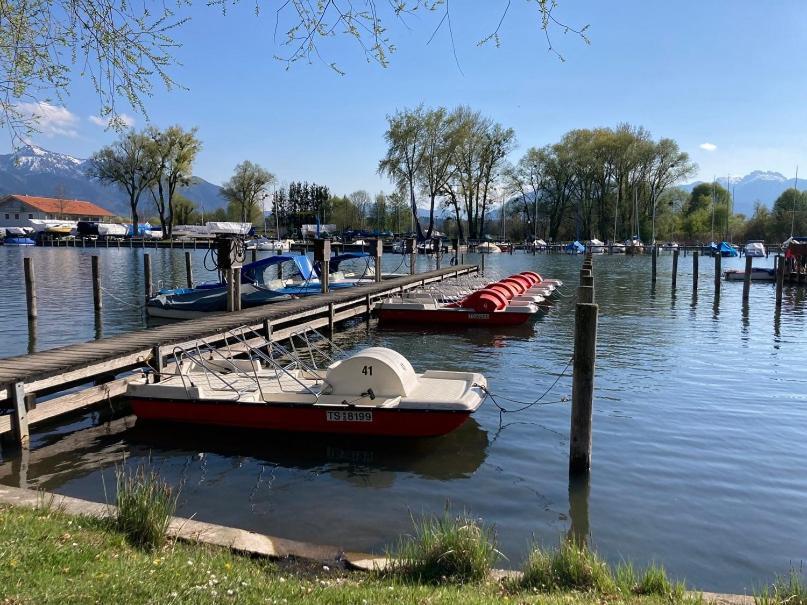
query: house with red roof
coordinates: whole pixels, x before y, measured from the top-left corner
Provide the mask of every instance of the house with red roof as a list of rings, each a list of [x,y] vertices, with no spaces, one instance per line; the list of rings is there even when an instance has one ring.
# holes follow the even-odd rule
[[[115,214],[89,201],[11,194],[0,199],[0,227],[24,227],[31,226],[31,220],[93,221],[98,222],[110,219]]]

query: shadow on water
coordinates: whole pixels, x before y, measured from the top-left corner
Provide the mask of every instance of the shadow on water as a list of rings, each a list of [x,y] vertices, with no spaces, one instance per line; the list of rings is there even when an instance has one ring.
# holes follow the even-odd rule
[[[390,485],[398,472],[441,481],[470,477],[485,461],[489,444],[488,433],[472,418],[457,430],[442,437],[418,439],[372,438],[310,434],[271,433],[228,428],[176,425],[142,422],[129,414],[86,429],[52,436],[33,450],[4,451],[6,462],[0,465],[0,482],[10,485],[53,490],[67,483],[121,463],[124,459],[141,460],[159,456],[176,458],[214,455],[227,459],[251,458],[259,463],[290,469],[307,471],[327,466],[332,468],[330,476],[351,483],[380,487]],[[37,478],[34,484],[28,483],[28,476]],[[71,462],[64,464],[68,454]]]

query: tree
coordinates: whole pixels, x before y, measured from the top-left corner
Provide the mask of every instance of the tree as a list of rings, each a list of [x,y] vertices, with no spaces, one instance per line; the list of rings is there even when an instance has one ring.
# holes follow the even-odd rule
[[[387,116],[388,128],[384,136],[388,149],[386,156],[379,162],[378,173],[387,175],[400,189],[409,191],[410,208],[416,229],[416,234],[419,241],[426,240],[419,221],[416,194],[416,184],[425,151],[425,146],[423,140],[423,133],[425,122],[423,104],[412,110],[399,111],[392,116]]]
[[[372,221],[374,229],[379,232],[384,232],[387,228],[388,215],[387,206],[387,195],[382,191],[376,194],[372,212]]]
[[[426,111],[422,116],[421,143],[423,150],[422,160],[417,173],[417,180],[423,192],[429,199],[429,222],[425,238],[430,239],[434,226],[434,218],[435,202],[438,196],[444,195],[448,188],[448,184],[456,168],[454,162],[454,153],[460,141],[461,132],[457,125],[457,119],[442,107]]]
[[[402,234],[406,229],[406,220],[408,216],[408,205],[405,194],[399,190],[397,190],[388,195],[388,227],[393,230],[396,234]]]
[[[152,142],[149,146],[150,160],[155,165],[155,182],[150,188],[151,194],[157,208],[164,236],[171,237],[174,221],[174,199],[178,186],[186,186],[190,183],[193,163],[202,145],[196,136],[197,128],[186,131],[179,126],[172,126],[163,131],[153,127],[148,129],[147,133]]]
[[[183,225],[196,224],[201,218],[196,208],[196,204],[191,200],[177,192],[173,199],[173,215],[177,225]]]
[[[370,210],[371,200],[369,193],[365,190],[356,190],[348,196],[351,203],[352,203],[356,210],[359,221],[358,225],[362,228],[364,227],[364,222],[369,210]]]
[[[771,227],[772,235],[779,241],[783,241],[792,235],[800,235],[807,232],[807,192],[801,192],[794,188],[788,188],[774,202],[771,214]]]
[[[253,223],[260,219],[261,203],[267,194],[266,187],[276,180],[273,175],[258,165],[248,161],[244,161],[236,166],[233,176],[222,186],[222,194],[229,203],[229,215],[242,223]]]
[[[114,143],[101,149],[90,158],[87,170],[89,176],[98,180],[103,183],[117,185],[128,192],[134,235],[138,235],[138,206],[141,194],[155,182],[156,174],[156,166],[150,159],[150,152],[151,140],[147,135],[131,130],[124,134]]]

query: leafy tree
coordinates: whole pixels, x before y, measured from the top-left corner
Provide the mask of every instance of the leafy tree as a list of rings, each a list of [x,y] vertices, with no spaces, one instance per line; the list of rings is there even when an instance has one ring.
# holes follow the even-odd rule
[[[792,235],[801,235],[807,232],[807,192],[801,192],[794,188],[788,188],[774,201],[770,219],[770,228],[775,239],[783,241]]]
[[[174,200],[178,187],[190,184],[193,163],[201,147],[201,143],[196,136],[197,128],[186,131],[179,126],[172,126],[163,131],[153,127],[148,129],[147,134],[151,140],[149,148],[150,155],[149,160],[154,164],[156,175],[150,190],[156,206],[164,235],[171,237],[174,221]]]
[[[151,148],[151,140],[147,135],[131,130],[124,134],[114,143],[101,149],[90,157],[87,174],[103,183],[117,185],[128,193],[134,234],[138,234],[138,207],[141,194],[154,183],[157,175],[157,166],[150,160]]]
[[[406,219],[409,217],[408,206],[405,194],[398,189],[387,196],[388,202],[388,227],[398,234],[408,231]]]
[[[348,196],[350,201],[357,211],[355,215],[359,220],[358,225],[363,228],[365,220],[369,212],[371,205],[371,201],[370,194],[365,190],[356,190]]]
[[[261,220],[261,203],[267,195],[267,187],[276,179],[273,175],[258,165],[248,161],[244,161],[236,166],[233,176],[222,186],[222,194],[229,202],[228,213],[235,220],[246,223],[254,223]]]
[[[200,222],[201,217],[197,210],[196,204],[191,200],[179,193],[176,193],[173,199],[173,214],[176,224],[181,225],[188,225]]]
[[[387,196],[383,191],[376,194],[372,211],[372,223],[375,230],[381,232],[385,231],[387,228],[388,216],[387,205]]]

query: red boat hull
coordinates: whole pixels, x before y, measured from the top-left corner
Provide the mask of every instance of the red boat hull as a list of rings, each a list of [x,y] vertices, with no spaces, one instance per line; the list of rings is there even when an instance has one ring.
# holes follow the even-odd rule
[[[426,437],[443,435],[456,429],[466,421],[471,412],[394,409],[347,408],[339,406],[310,406],[222,401],[192,401],[138,398],[129,398],[135,416],[144,420],[245,428],[275,431],[390,436],[409,437]]]
[[[379,320],[383,322],[392,322],[430,324],[443,324],[477,326],[508,326],[521,325],[535,315],[528,313],[512,313],[502,312],[480,313],[469,309],[451,310],[418,310],[386,309],[382,308],[378,310]]]

